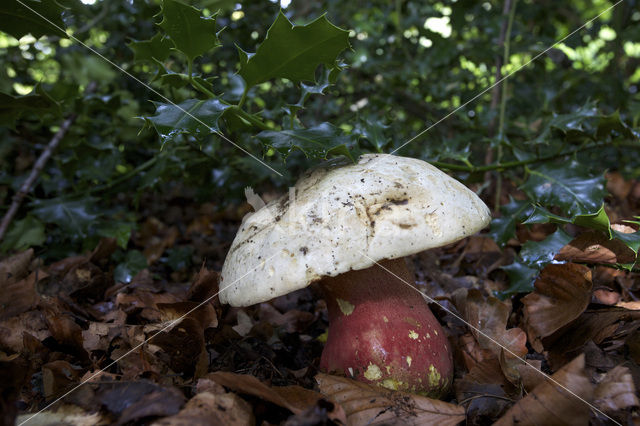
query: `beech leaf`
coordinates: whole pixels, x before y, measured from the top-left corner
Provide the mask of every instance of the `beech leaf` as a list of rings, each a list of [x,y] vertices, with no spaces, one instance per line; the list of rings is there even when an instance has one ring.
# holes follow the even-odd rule
[[[588,423],[590,410],[589,406],[572,394],[561,388],[553,382],[546,380],[539,385],[526,397],[520,400],[513,406],[494,424],[499,426],[512,425],[524,426],[529,425],[560,424],[573,425],[583,425]],[[584,355],[580,355],[552,376],[555,382],[560,384],[588,402],[593,398],[594,386],[590,381],[584,369],[585,363]]]
[[[381,387],[337,376],[320,373],[315,377],[321,393],[340,404],[346,412],[348,425],[414,425],[437,424],[441,426],[456,425],[465,420],[465,412],[464,407],[417,395],[388,390]]]

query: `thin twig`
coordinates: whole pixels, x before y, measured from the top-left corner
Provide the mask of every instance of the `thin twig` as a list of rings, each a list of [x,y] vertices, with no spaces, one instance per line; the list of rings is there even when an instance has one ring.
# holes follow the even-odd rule
[[[41,154],[34,165],[28,177],[23,183],[18,192],[13,196],[11,205],[0,223],[0,241],[2,241],[6,233],[13,218],[17,212],[27,194],[31,192],[33,186],[46,164],[61,141],[77,118],[77,114],[73,113],[67,117],[49,143],[45,149]],[[92,82],[86,87],[85,94],[95,91],[96,84]]]

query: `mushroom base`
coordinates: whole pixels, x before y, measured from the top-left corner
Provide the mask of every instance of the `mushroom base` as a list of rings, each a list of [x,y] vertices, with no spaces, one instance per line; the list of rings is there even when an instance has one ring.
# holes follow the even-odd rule
[[[341,373],[362,381],[375,383],[390,389],[414,392],[433,397],[443,397],[450,387],[453,377],[453,364],[451,348],[442,328],[430,310],[420,292],[404,283],[399,278],[408,283],[415,282],[403,258],[379,262],[386,270],[377,265],[367,269],[347,272],[336,277],[326,277],[320,283],[324,293],[329,315],[329,326],[328,339],[322,354],[320,368],[325,371]]]

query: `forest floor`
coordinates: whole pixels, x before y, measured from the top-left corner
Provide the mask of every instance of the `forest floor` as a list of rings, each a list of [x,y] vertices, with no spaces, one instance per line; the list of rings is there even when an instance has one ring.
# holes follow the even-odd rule
[[[122,283],[113,276],[126,276],[111,256],[117,249],[115,241],[105,239],[91,252],[47,264],[32,250],[0,259],[0,416],[2,425],[21,423],[206,425],[284,424],[289,425],[362,424],[515,424],[640,424],[638,389],[640,385],[640,274],[618,267],[634,253],[594,232],[571,226],[566,229],[573,238],[537,278],[534,291],[500,300],[493,295],[509,288],[509,275],[501,267],[511,264],[526,241],[542,241],[555,230],[554,224],[518,228],[517,235],[502,248],[482,233],[449,246],[420,253],[411,258],[417,287],[439,302],[430,307],[443,326],[455,352],[455,383],[443,402],[376,387],[317,370],[328,324],[325,303],[314,286],[244,309],[220,304],[217,295],[184,318],[185,314],[217,293],[221,265],[248,204],[220,211],[212,204],[197,205],[180,195],[144,200],[143,220],[128,247],[143,253],[149,266]],[[640,183],[609,173],[606,210],[614,224],[640,213]],[[446,310],[454,313],[500,342],[518,358],[483,337]],[[505,196],[519,197],[517,190],[506,190]]]

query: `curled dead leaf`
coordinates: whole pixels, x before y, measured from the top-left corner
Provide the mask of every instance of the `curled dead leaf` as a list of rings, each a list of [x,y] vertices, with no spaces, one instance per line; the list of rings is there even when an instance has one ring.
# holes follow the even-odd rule
[[[319,400],[324,399],[322,394],[296,385],[290,386],[269,386],[263,383],[253,376],[236,374],[227,372],[214,372],[205,376],[206,379],[212,380],[219,384],[236,392],[252,395],[287,409],[295,414],[300,414],[317,405]],[[330,403],[331,407],[328,413],[330,419],[346,424],[346,420],[345,413],[339,405]]]
[[[623,366],[617,366],[606,374],[602,381],[597,386],[595,390],[595,405],[604,411],[609,412],[624,409],[630,407],[636,407],[640,405],[633,379],[629,369]]]
[[[589,268],[581,265],[567,263],[569,264],[550,264],[544,268],[535,283],[535,291],[529,294],[522,299],[524,306],[524,321],[529,341],[536,351],[543,352],[543,347],[541,339],[552,334],[578,317],[588,306],[591,296],[591,273]]]
[[[588,403],[593,400],[594,386],[590,381],[584,369],[585,363],[584,355],[580,355],[552,376],[553,380],[565,388],[560,387],[556,383],[546,380],[535,388],[532,392],[513,406],[494,424],[499,426],[512,425],[524,426],[531,425],[561,424],[572,425],[583,425],[588,423],[590,409],[584,401]]]
[[[237,426],[253,425],[255,421],[250,404],[234,393],[226,393],[216,394],[208,392],[202,392],[197,394],[187,402],[182,410],[176,415],[164,418],[152,423],[152,425],[163,426],[205,426],[214,425]]]
[[[616,239],[609,239],[606,235],[601,232],[595,231],[585,231],[566,245],[556,254],[555,259],[562,261],[593,263],[603,263],[610,264],[621,263],[623,264],[635,262],[635,253],[621,241]]]
[[[394,391],[342,377],[320,373],[315,378],[321,393],[340,404],[346,413],[347,424],[355,426],[364,425],[414,425],[437,424],[441,426],[456,425],[465,420],[465,411],[463,407],[417,395]]]

